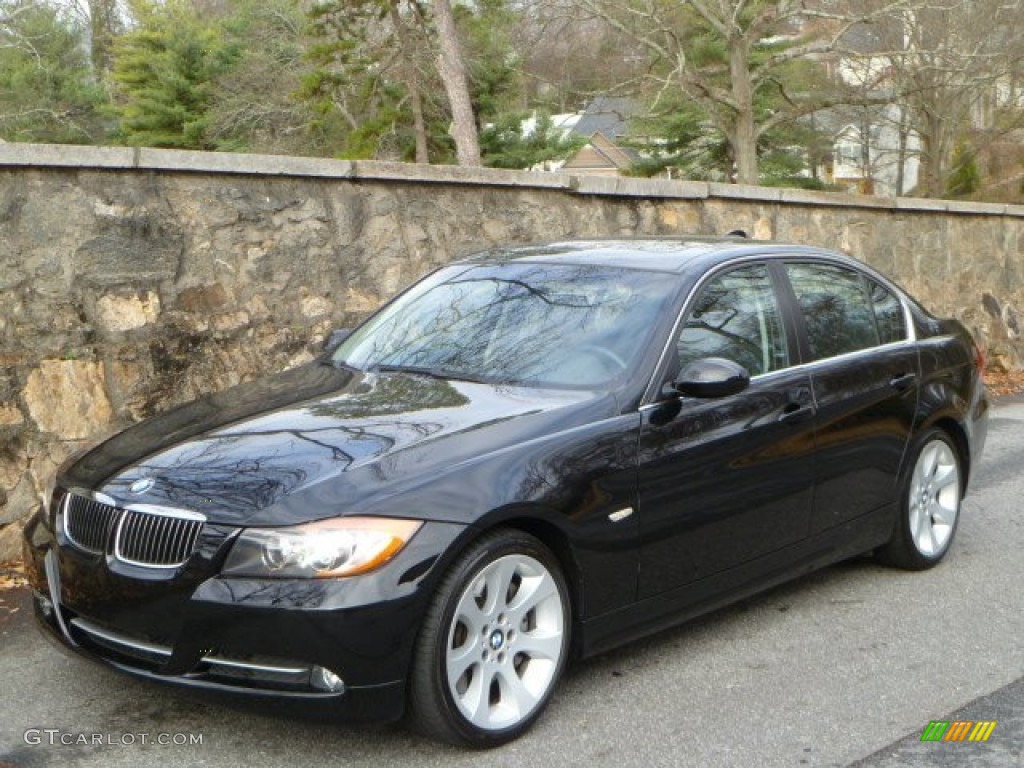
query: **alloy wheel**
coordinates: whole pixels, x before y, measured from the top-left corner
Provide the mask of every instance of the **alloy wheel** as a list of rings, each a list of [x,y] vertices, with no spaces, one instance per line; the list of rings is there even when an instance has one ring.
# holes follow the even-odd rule
[[[544,700],[558,673],[565,650],[566,632],[566,609],[554,577],[541,562],[525,554],[511,554],[491,561],[471,578],[458,600],[449,630],[444,663],[449,691],[462,716],[477,729],[492,731],[514,727],[530,716]]]
[[[934,438],[921,450],[914,468],[908,492],[908,501],[910,536],[915,547],[924,557],[932,558],[943,553],[948,546],[952,537],[960,507],[961,484],[958,461],[952,449],[946,441]]]

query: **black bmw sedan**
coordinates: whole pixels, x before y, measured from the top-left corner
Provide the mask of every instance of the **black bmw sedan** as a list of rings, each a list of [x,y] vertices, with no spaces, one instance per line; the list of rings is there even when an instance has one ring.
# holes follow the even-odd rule
[[[437,270],[398,296],[313,363],[208,397],[138,424],[62,467],[48,503],[25,527],[26,556],[41,624],[67,647],[126,672],[179,685],[312,702],[354,719],[394,719],[406,712],[419,730],[457,744],[490,747],[518,736],[540,715],[570,657],[588,656],[842,559],[871,551],[884,563],[916,570],[936,565],[953,544],[964,492],[985,440],[988,407],[980,351],[959,322],[934,317],[885,277],[851,258],[821,249],[741,240],[686,239],[573,242],[491,251]]]

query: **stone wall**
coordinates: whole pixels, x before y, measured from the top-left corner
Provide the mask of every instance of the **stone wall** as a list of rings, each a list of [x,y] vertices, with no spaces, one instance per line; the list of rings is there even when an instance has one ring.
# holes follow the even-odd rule
[[[257,375],[306,361],[328,329],[355,323],[398,289],[439,264],[488,244],[600,235],[721,233],[741,227],[757,237],[820,244],[847,250],[890,274],[930,306],[963,319],[990,345],[990,358],[1003,365],[1018,365],[1018,307],[1024,306],[1023,208],[904,199],[894,200],[723,185],[241,155],[0,144],[0,561],[17,554],[16,522],[28,515],[57,464],[71,452],[156,411]]]

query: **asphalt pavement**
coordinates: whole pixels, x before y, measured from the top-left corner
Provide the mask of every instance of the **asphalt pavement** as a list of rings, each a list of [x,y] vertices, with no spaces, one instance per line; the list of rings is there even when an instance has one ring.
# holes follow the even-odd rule
[[[1002,404],[993,413],[986,453],[974,476],[952,552],[940,566],[923,574],[888,570],[866,557],[835,566],[701,619],[571,667],[547,713],[530,733],[510,745],[479,755],[424,741],[397,726],[355,728],[211,700],[174,688],[134,680],[54,649],[33,627],[25,590],[0,594],[0,767],[76,766],[324,766],[585,766],[698,766],[705,768],[798,766],[896,768],[932,766],[1024,766],[1024,402]],[[987,742],[921,742],[921,734],[931,721],[997,722]]]

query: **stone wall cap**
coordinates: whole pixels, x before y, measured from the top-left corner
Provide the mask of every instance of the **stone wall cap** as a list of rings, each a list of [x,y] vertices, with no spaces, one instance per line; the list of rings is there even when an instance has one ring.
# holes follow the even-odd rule
[[[0,167],[45,167],[124,170],[128,169],[191,173],[213,173],[343,179],[434,184],[456,184],[562,190],[582,195],[671,199],[696,199],[717,198],[769,203],[949,213],[975,215],[1024,217],[1024,205],[903,197],[891,198],[797,189],[678,180],[542,172],[374,161],[355,161],[310,157],[163,149],[17,143],[0,143]]]
[[[780,188],[780,202],[821,206],[836,206],[850,208],[870,208],[893,209],[896,205],[894,198],[836,192],[793,188]]]
[[[488,186],[512,186],[532,188],[554,188],[567,189],[570,185],[569,177],[563,174],[490,168],[375,161],[353,161],[354,178],[367,180],[490,185]]]
[[[1005,215],[1007,207],[1006,204],[998,203],[991,203],[967,201],[948,201],[948,206],[947,210],[952,213],[965,213],[991,215]]]
[[[781,198],[781,189],[777,188],[755,186],[751,185],[731,184],[716,182],[708,183],[709,195],[711,197],[769,202],[778,202]]]
[[[948,208],[948,202],[940,199],[924,198],[914,198],[900,197],[896,199],[896,207],[898,210],[915,211],[946,211]]]
[[[162,170],[182,172],[200,172],[231,173],[253,175],[287,175],[338,178],[350,178],[353,174],[353,164],[349,161],[326,158],[274,155],[139,148],[137,152],[137,167],[141,169]]]
[[[571,177],[573,190],[582,195],[608,195],[622,197],[664,198],[669,199],[703,199],[709,197],[708,184],[700,182],[647,178],[579,174]]]
[[[122,169],[135,167],[135,151],[131,148],[67,145],[33,144],[12,142],[0,144],[0,166],[31,166],[76,167]]]

